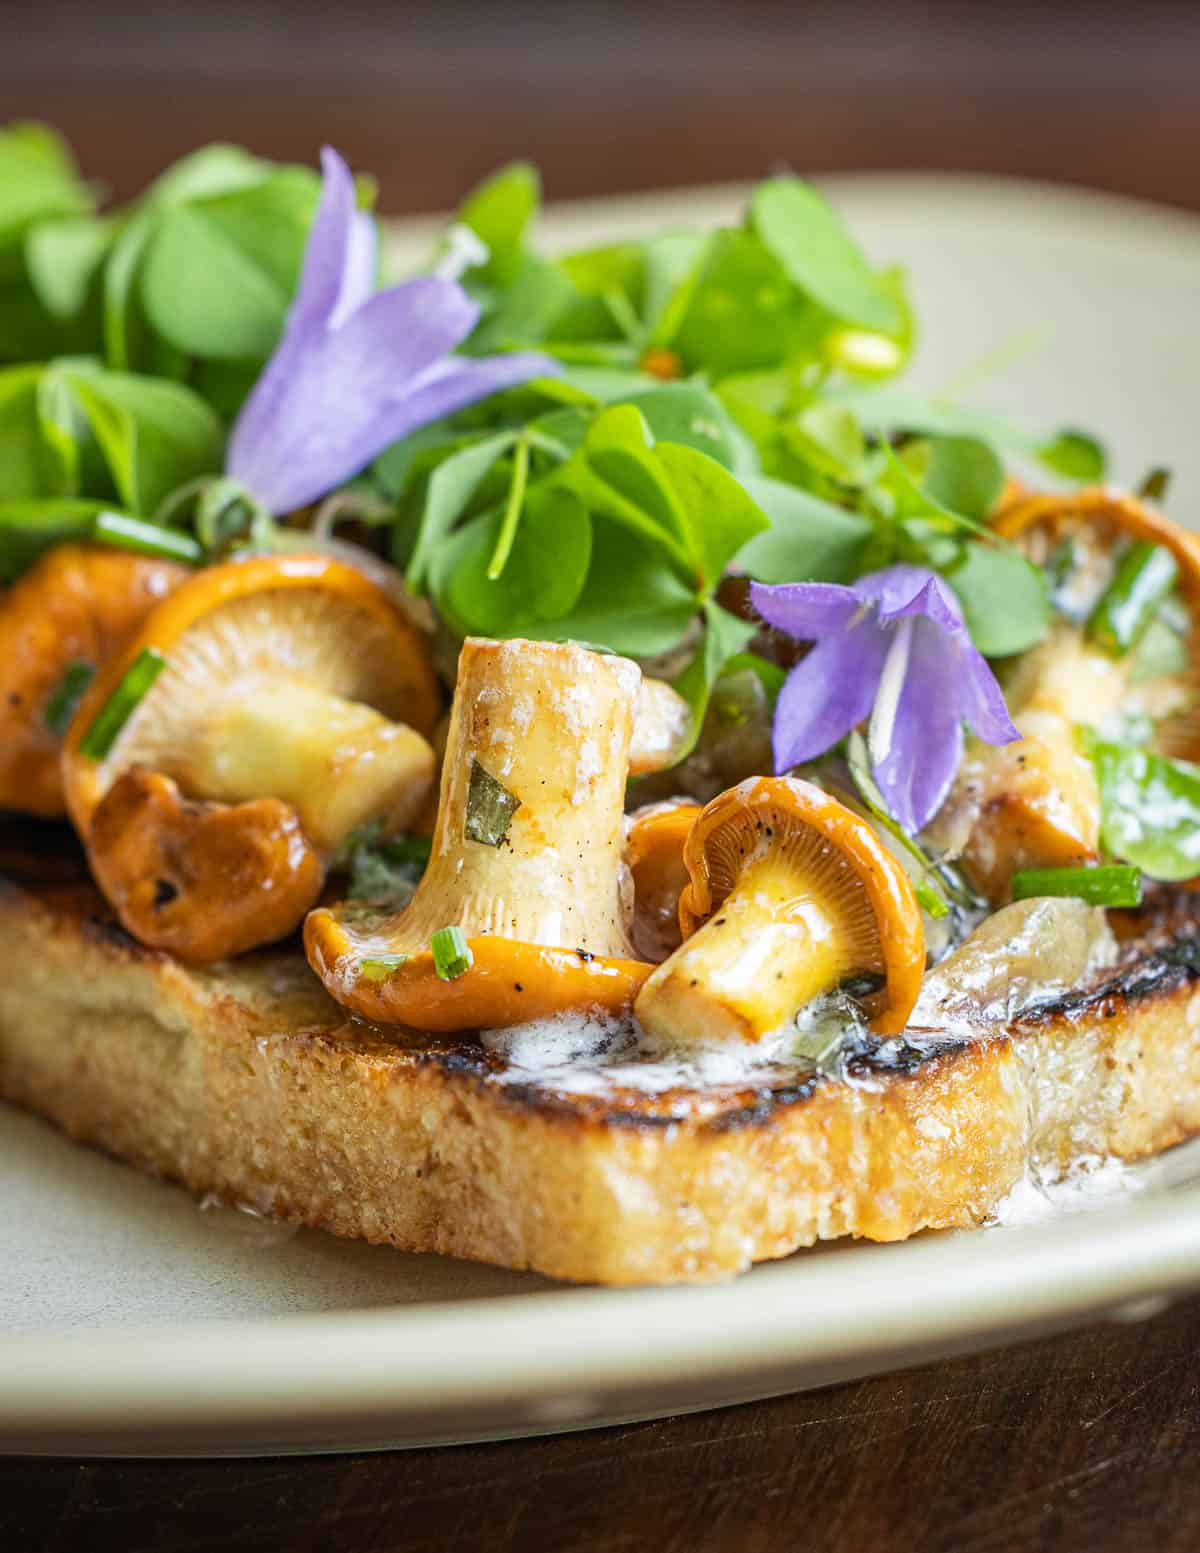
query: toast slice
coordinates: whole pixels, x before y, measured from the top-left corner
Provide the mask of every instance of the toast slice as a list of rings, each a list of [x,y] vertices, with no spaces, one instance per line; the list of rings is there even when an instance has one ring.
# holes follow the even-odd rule
[[[478,1040],[386,1033],[354,1021],[326,996],[294,946],[205,970],[192,970],[127,938],[89,885],[20,879],[0,881],[0,1095],[140,1168],[272,1215],[407,1250],[435,1251],[574,1280],[617,1284],[714,1280],[833,1236],[899,1239],[926,1228],[978,1225],[1028,1170],[1052,1179],[1085,1154],[1138,1159],[1200,1131],[1200,925],[1185,894],[1165,891],[1129,925],[1119,963],[1087,985],[985,1038],[858,1043],[835,1074],[766,1069],[751,1082],[711,1079],[646,1088],[600,1066],[521,1067]]]

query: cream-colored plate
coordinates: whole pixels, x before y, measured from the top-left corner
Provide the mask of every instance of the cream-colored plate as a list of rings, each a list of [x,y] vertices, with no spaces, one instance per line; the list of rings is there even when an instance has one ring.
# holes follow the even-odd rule
[[[1024,1228],[925,1237],[897,1247],[839,1246],[802,1254],[719,1288],[616,1291],[560,1288],[537,1278],[351,1244],[198,1207],[182,1193],[69,1144],[33,1118],[0,1112],[0,1451],[149,1455],[363,1449],[481,1439],[622,1421],[819,1385],[1105,1314],[1143,1315],[1162,1297],[1200,1284],[1200,1183],[1198,1151],[1182,1150],[1126,1181],[1145,1190]],[[1044,345],[991,378],[977,395],[1048,427],[1074,423],[1102,433],[1115,449],[1117,476],[1132,481],[1152,462],[1174,467],[1173,509],[1184,518],[1200,484],[1200,452],[1195,433],[1200,365],[1200,222],[1186,216],[1073,191],[996,181],[919,176],[838,179],[830,188],[875,257],[909,263],[925,331],[915,377],[938,388],[1016,338],[1041,333]],[[743,191],[726,189],[561,208],[547,223],[551,239],[564,243],[734,215]],[[414,224],[396,235],[402,250],[425,252],[430,228]]]

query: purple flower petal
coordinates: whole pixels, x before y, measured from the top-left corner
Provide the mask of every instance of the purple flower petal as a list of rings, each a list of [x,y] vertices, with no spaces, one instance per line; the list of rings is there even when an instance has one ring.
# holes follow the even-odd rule
[[[825,753],[869,714],[876,694],[890,637],[868,617],[850,629],[824,638],[790,673],[778,697],[773,730],[773,747],[776,770],[781,772]]]
[[[304,342],[302,350],[280,351],[254,389],[232,430],[226,465],[228,473],[245,484],[274,513],[288,512],[327,492],[360,469],[388,444],[362,433],[405,388],[409,380],[435,366],[473,327],[478,308],[455,283],[429,276],[373,296],[337,330],[327,330]],[[275,369],[284,361],[287,379]]]
[[[907,673],[899,698],[890,750],[885,759],[874,767],[874,775],[896,821],[911,834],[921,831],[945,801],[961,761],[964,741],[959,703],[960,663],[941,627],[930,619],[915,620]]]
[[[289,316],[288,333],[298,330],[322,330],[328,326],[347,290],[347,276],[352,277],[351,286],[361,283],[361,238],[356,239],[357,197],[352,172],[336,150],[327,146],[321,150],[322,192],[306,246],[301,276]],[[369,295],[373,281],[355,297],[345,295],[346,307],[357,305]]]
[[[752,582],[750,586],[750,600],[755,609],[767,623],[798,641],[816,641],[846,627],[863,608],[863,602],[850,587],[826,583],[805,583],[770,585]]]
[[[1011,719],[1003,692],[987,662],[970,641],[965,636],[959,645],[958,675],[959,679],[958,701],[960,713],[975,734],[985,742],[999,745],[1019,740],[1022,736]]]

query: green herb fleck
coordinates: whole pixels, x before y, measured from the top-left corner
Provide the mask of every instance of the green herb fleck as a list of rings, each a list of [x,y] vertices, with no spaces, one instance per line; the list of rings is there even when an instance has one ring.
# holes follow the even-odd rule
[[[101,760],[106,758],[129,719],[143,698],[167,666],[167,659],[155,649],[147,648],[142,650],[99,712],[80,742],[79,752],[88,759]]]
[[[44,724],[56,737],[63,738],[77,708],[95,673],[95,666],[82,660],[72,660],[67,666],[59,682],[46,703],[43,715]]]
[[[436,973],[440,979],[447,981],[456,979],[467,972],[473,964],[473,954],[459,927],[451,926],[434,931],[430,941]]]
[[[512,819],[522,802],[473,758],[470,771],[465,822],[466,839],[497,848],[506,842]]]
[[[358,970],[360,979],[375,983],[385,982],[393,972],[405,963],[409,957],[403,953],[379,956],[365,957],[358,962]]]

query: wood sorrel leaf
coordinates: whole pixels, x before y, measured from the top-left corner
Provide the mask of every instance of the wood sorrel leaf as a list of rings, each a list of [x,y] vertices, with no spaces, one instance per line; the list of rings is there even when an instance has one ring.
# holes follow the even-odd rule
[[[417,592],[425,591],[430,568],[440,550],[467,509],[478,488],[493,467],[515,444],[518,433],[505,431],[473,443],[440,463],[431,476],[418,534],[407,572],[408,586]]]
[[[55,318],[65,320],[76,317],[87,304],[102,263],[110,250],[116,229],[115,222],[86,215],[66,216],[40,222],[30,230],[25,241],[25,258],[30,284],[41,305]]]
[[[150,325],[175,347],[189,354],[215,358],[266,357],[278,341],[296,284],[319,193],[319,181],[307,168],[284,168],[247,187],[191,200],[163,210],[147,239],[141,279],[141,296]]]
[[[1046,574],[1015,551],[972,539],[965,544],[963,563],[948,572],[947,580],[959,599],[970,635],[977,649],[987,657],[999,657],[1025,651],[1043,638],[1051,615]]]
[[[633,532],[605,517],[592,514],[592,554],[587,579],[578,600],[569,613],[543,628],[542,635],[555,640],[569,639],[636,656],[652,656],[675,647],[702,604],[699,597],[661,553],[641,542]]]
[[[33,499],[46,494],[46,482],[55,467],[53,456],[44,441],[38,410],[38,387],[43,371],[39,366],[19,366],[0,370],[0,500],[15,501]]]
[[[17,122],[0,131],[0,277],[8,279],[20,263],[20,240],[33,223],[53,217],[87,213],[93,208],[93,194],[79,176],[67,143],[51,128],[35,122]]]
[[[729,662],[745,648],[758,629],[758,623],[740,620],[709,599],[704,606],[705,635],[692,660],[674,681],[674,688],[688,702],[691,712],[687,736],[678,758],[683,759],[694,748],[703,724],[713,690]]]
[[[797,178],[773,178],[759,185],[752,198],[749,217],[752,227],[798,288],[839,319],[887,334],[900,331],[903,324],[902,313],[880,277],[876,275],[840,216],[812,186]]]
[[[491,284],[505,287],[513,282],[524,250],[527,233],[540,208],[541,184],[537,168],[527,161],[515,161],[503,167],[477,187],[460,206],[457,220],[472,229],[488,249],[489,257],[479,273]]]
[[[1149,877],[1167,881],[1187,880],[1200,874],[1200,767],[1159,756],[1146,750],[1089,738],[1085,745],[1095,768],[1101,799],[1103,844],[1114,856],[1141,868]]]
[[[498,510],[475,517],[439,548],[430,575],[430,588],[441,614],[457,633],[501,637],[545,634],[545,627],[567,615],[575,607],[587,579],[592,551],[592,523],[586,511],[570,490],[544,485],[529,491],[503,572],[496,579],[487,575],[503,519]]]
[[[859,573],[866,548],[875,530],[869,519],[829,503],[796,486],[763,476],[744,477],[745,488],[768,518],[770,527],[751,538],[739,553],[739,563],[753,578],[768,583],[807,581],[848,582]]]
[[[993,510],[1003,490],[1005,474],[1002,462],[988,443],[976,437],[956,435],[934,436],[929,443],[929,455],[923,482],[925,489],[940,505],[968,518],[981,521]]]
[[[164,498],[188,482],[221,470],[225,431],[212,409],[185,385],[143,376],[98,370],[62,369],[63,377],[77,399],[102,452],[121,502],[136,515],[152,515]]]

